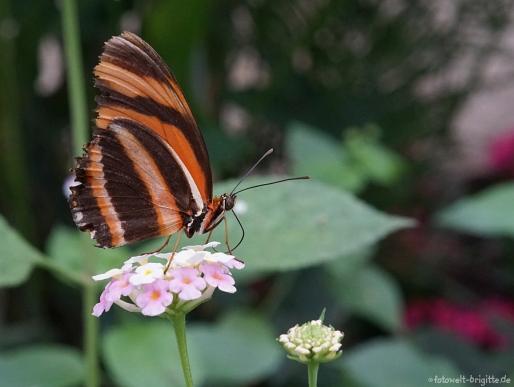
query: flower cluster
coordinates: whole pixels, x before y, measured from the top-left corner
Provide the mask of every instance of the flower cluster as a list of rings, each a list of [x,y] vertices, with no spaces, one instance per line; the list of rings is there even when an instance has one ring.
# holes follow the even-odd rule
[[[124,262],[123,267],[113,269],[92,277],[96,281],[110,279],[100,296],[100,300],[94,307],[92,314],[97,317],[106,312],[115,304],[128,311],[141,313],[147,316],[157,316],[167,311],[179,311],[187,312],[211,297],[216,288],[225,292],[232,293],[236,291],[234,279],[231,274],[230,269],[242,269],[245,265],[233,256],[219,252],[213,253],[204,249],[216,247],[220,242],[211,242],[205,245],[187,246],[177,253],[149,254],[133,257]]]
[[[283,334],[277,339],[288,353],[288,358],[304,363],[308,363],[312,361],[319,363],[331,361],[335,359],[341,355],[341,341],[343,337],[343,333],[330,326],[323,325],[322,320],[313,320],[300,326],[296,325],[288,330],[287,334]]]

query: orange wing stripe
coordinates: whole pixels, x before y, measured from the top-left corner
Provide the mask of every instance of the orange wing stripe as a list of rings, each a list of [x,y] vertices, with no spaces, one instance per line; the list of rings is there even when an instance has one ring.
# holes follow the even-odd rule
[[[169,144],[187,168],[201,195],[204,203],[209,203],[212,198],[212,179],[208,155],[203,138],[195,122],[190,109],[180,88],[159,55],[143,40],[131,33],[124,33],[120,36],[114,37],[107,42],[99,64],[95,67],[96,85],[102,93],[98,99],[98,110],[97,127],[106,129],[115,118],[129,118],[137,121],[154,131]]]
[[[181,158],[193,177],[201,193],[208,191],[208,182],[204,177],[203,171],[200,165],[194,157],[194,153],[189,141],[186,138],[181,131],[174,126],[163,122],[154,116],[144,114],[123,106],[117,106],[101,105],[98,110],[98,116],[95,124],[100,128],[107,129],[108,125],[116,118],[125,117],[129,118],[144,125],[152,129],[170,144],[174,144],[173,148],[179,155],[188,155],[191,157],[185,158]]]

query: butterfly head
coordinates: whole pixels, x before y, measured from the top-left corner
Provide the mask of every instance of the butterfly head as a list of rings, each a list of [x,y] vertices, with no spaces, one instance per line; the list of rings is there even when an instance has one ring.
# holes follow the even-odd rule
[[[235,205],[236,195],[237,194],[232,193],[228,194],[226,193],[221,195],[220,200],[221,198],[221,205],[223,210],[225,211],[229,211],[233,209]]]

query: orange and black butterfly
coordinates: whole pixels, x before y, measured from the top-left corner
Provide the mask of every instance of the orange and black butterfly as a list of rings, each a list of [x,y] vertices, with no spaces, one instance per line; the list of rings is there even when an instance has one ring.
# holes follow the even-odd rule
[[[93,137],[85,149],[85,154],[78,161],[75,171],[77,185],[72,188],[70,204],[74,220],[80,229],[89,231],[99,247],[115,247],[157,236],[169,236],[182,229],[189,238],[196,233],[208,233],[223,220],[225,213],[234,207],[236,195],[235,191],[213,198],[212,178],[208,154],[205,143],[182,91],[167,66],[153,48],[135,34],[125,32],[106,42],[99,64],[94,69],[96,87],[99,91],[97,98],[97,115]]]
[[[183,94],[175,79],[159,55],[144,41],[134,34],[126,32],[109,40],[106,44],[99,63],[94,70],[96,87],[101,94],[97,97],[97,119],[92,141],[87,145],[84,156],[79,158],[75,171],[76,180],[79,184],[73,187],[70,202],[74,220],[80,229],[89,231],[99,247],[115,247],[156,236],[168,236],[183,228],[189,237],[198,232],[208,232],[220,222],[224,211],[230,210],[234,204],[235,194],[212,198],[212,179],[209,158],[205,143]]]

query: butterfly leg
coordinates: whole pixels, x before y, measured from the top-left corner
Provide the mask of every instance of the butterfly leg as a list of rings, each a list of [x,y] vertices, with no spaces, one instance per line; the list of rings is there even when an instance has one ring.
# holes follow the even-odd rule
[[[164,273],[165,275],[168,270],[174,257],[179,245],[180,240],[182,235],[182,231],[180,231],[177,236],[177,238],[174,245],[172,253],[168,261],[164,270]]]
[[[227,247],[228,252],[231,256],[232,255],[232,251],[229,245],[228,230],[228,223],[226,217],[224,212],[223,216],[225,235],[225,244]]]
[[[170,240],[172,235],[169,235],[161,246],[157,249],[151,252],[144,253],[141,255],[152,255],[161,251],[167,246]]]
[[[205,244],[209,243],[210,239],[212,235],[213,229],[211,229],[208,234],[206,241],[203,243]]]

